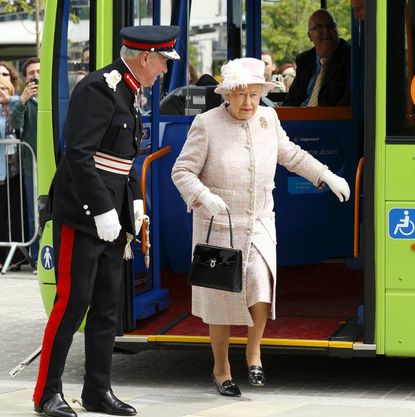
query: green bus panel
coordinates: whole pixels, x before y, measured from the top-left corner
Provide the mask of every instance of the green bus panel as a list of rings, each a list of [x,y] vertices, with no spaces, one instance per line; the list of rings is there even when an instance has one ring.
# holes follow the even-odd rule
[[[415,175],[415,145],[401,145],[386,145],[386,175],[385,179],[386,183],[386,201],[415,201],[415,187],[413,186]]]
[[[393,202],[387,202],[385,207],[386,219],[386,246],[385,267],[386,274],[385,297],[385,354],[391,356],[415,356],[415,333],[414,328],[415,306],[415,250],[411,247],[415,243],[415,239],[392,239],[389,235],[389,213],[392,208],[402,208],[415,209],[415,201],[395,201]]]
[[[386,335],[385,352],[387,356],[415,356],[415,327],[414,323],[415,313],[415,291],[391,291],[386,292]]]
[[[55,285],[46,284],[40,283],[40,286],[41,294],[45,311],[48,317],[49,317],[53,304],[55,298],[56,290]]]
[[[386,291],[391,290],[404,290],[415,291],[415,250],[411,247],[415,243],[415,239],[392,239],[389,235],[389,224],[386,224],[386,231],[387,235],[386,240],[386,253],[385,260],[386,282]],[[402,201],[386,202],[386,217],[388,222],[388,214],[391,209],[396,208],[404,208],[415,209],[415,202]]]

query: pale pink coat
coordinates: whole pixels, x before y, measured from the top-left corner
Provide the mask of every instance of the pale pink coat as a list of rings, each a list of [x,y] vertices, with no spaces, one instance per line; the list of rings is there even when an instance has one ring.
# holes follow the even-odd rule
[[[205,242],[210,218],[209,212],[198,203],[198,197],[203,190],[208,189],[222,198],[229,207],[233,223],[234,247],[243,250],[243,288],[246,288],[245,281],[246,262],[252,243],[256,246],[266,261],[272,274],[273,290],[271,318],[275,320],[276,278],[276,236],[273,191],[275,174],[277,163],[284,166],[289,170],[309,180],[315,185],[319,185],[321,173],[328,168],[292,142],[282,128],[275,110],[259,106],[253,117],[247,121],[238,121],[229,115],[223,103],[221,106],[196,116],[189,131],[187,139],[172,171],[172,179],[186,203],[189,211],[193,209],[193,245]],[[192,286],[192,313],[202,318],[204,322],[211,324],[254,325],[247,306],[246,295],[244,289],[241,294]],[[227,214],[215,215],[210,244],[229,247],[229,231]]]

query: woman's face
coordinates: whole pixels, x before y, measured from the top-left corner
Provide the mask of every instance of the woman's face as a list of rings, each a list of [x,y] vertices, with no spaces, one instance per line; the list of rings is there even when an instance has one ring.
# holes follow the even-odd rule
[[[238,87],[231,91],[228,96],[229,105],[228,110],[232,117],[239,120],[247,120],[251,118],[255,113],[258,107],[260,101],[262,90],[262,84],[251,84],[246,87]]]
[[[1,65],[0,66],[0,76],[7,78],[10,80],[11,75],[9,71],[5,66]]]

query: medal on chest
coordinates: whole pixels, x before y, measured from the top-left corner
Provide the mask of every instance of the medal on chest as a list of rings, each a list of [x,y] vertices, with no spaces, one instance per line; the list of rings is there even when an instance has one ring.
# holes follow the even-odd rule
[[[133,106],[136,112],[142,114],[141,99],[140,91],[141,90],[137,89],[134,96],[134,102]]]

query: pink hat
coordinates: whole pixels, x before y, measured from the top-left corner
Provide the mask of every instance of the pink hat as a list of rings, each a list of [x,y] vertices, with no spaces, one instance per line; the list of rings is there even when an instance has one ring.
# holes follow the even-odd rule
[[[228,92],[238,87],[245,87],[249,84],[262,84],[266,89],[271,90],[275,88],[275,84],[271,82],[266,82],[264,76],[265,65],[263,61],[255,58],[237,58],[239,59],[232,60],[222,66],[221,69],[222,82],[214,89],[215,93],[220,94]]]

